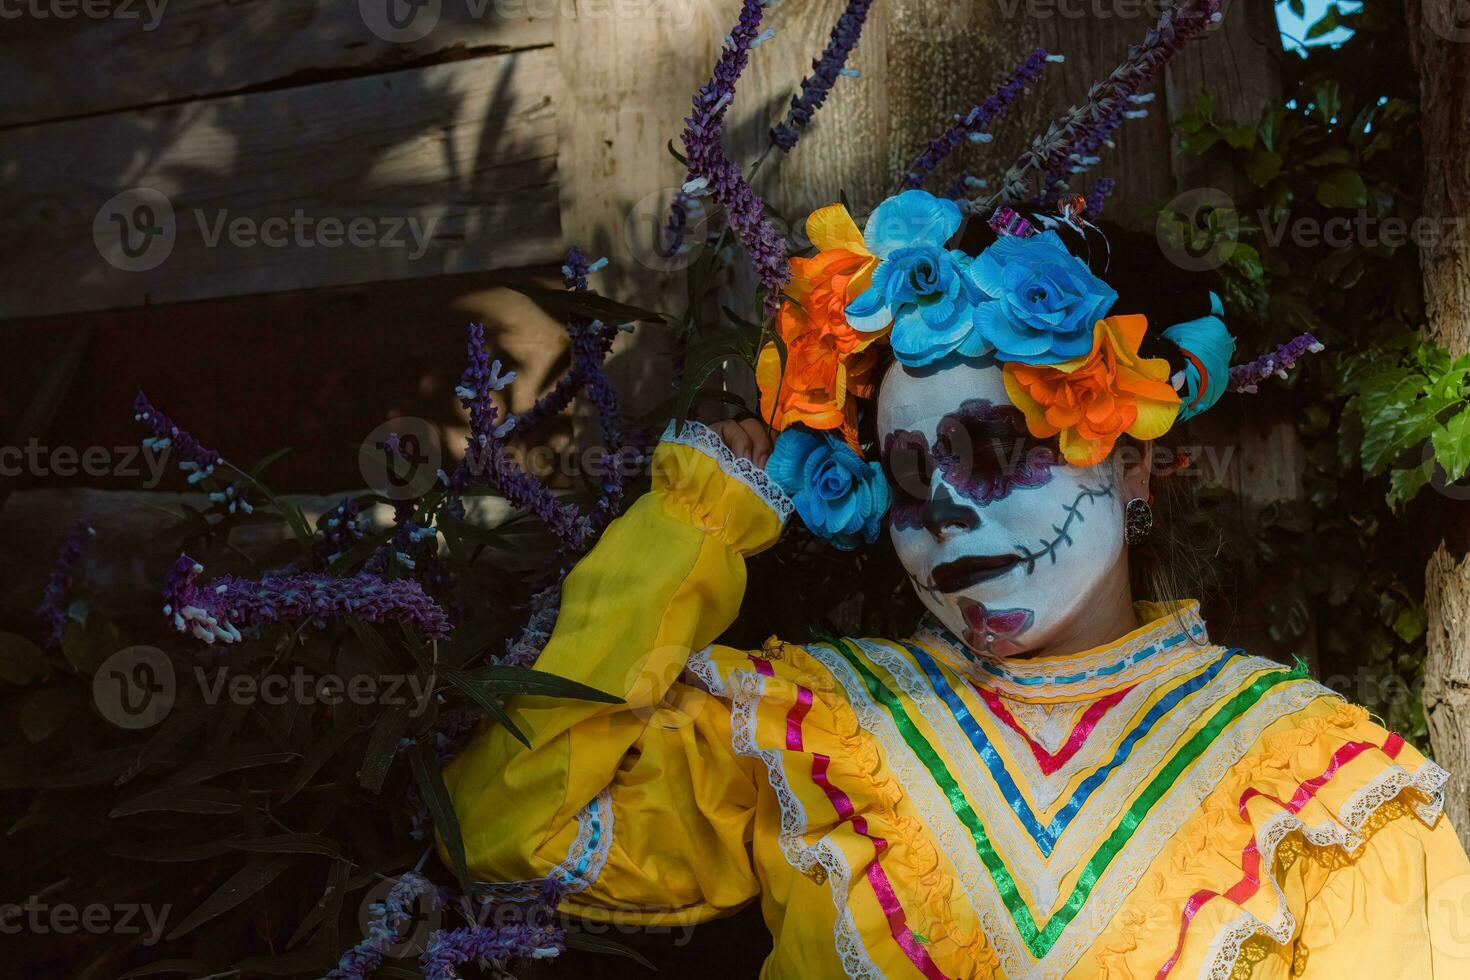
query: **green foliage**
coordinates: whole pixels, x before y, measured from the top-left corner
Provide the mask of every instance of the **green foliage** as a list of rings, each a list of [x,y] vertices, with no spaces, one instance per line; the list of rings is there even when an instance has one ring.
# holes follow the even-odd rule
[[[1240,527],[1238,503],[1210,500],[1202,518],[1227,529],[1222,554],[1237,602],[1266,608],[1274,640],[1287,646],[1303,643],[1315,622],[1323,676],[1350,699],[1365,703],[1409,739],[1427,735],[1418,694],[1425,654],[1422,585],[1426,551],[1413,532],[1438,502],[1420,494],[1441,468],[1454,480],[1470,465],[1469,359],[1453,360],[1423,341],[1422,278],[1414,236],[1423,163],[1416,107],[1417,79],[1411,72],[1400,7],[1389,0],[1369,0],[1356,12],[1333,5],[1307,35],[1314,39],[1342,26],[1354,32],[1341,46],[1313,48],[1287,61],[1285,98],[1252,124],[1226,118],[1207,94],[1176,123],[1181,151],[1230,160],[1248,190],[1190,223],[1192,255],[1216,249],[1227,316],[1247,358],[1308,330],[1328,347],[1284,384],[1263,390],[1264,411],[1295,419],[1307,454],[1303,499],[1266,508],[1251,527]]]
[[[7,833],[0,846],[15,902],[39,895],[46,907],[141,907],[164,919],[157,937],[121,930],[22,930],[23,957],[41,976],[322,976],[363,934],[363,907],[375,887],[418,865],[446,880],[431,852],[434,834],[443,840],[447,867],[462,888],[469,882],[463,842],[441,773],[441,761],[465,729],[486,714],[510,727],[502,699],[521,694],[616,703],[610,695],[546,673],[486,661],[521,621],[505,604],[524,588],[525,569],[506,556],[546,552],[538,523],[513,520],[490,530],[450,519],[439,529],[463,560],[435,598],[467,613],[448,642],[428,645],[410,631],[350,618],[342,625],[281,624],[222,649],[170,634],[162,620],[137,637],[74,602],[58,651],[46,651],[19,633],[0,633],[0,721],[10,734],[0,755],[0,811]],[[264,523],[295,524],[278,499],[257,483],[267,501],[250,516],[184,512],[166,535],[206,561],[250,556],[235,543],[235,528]],[[166,709],[150,726],[130,728],[118,707],[133,681],[147,684]],[[137,643],[159,643],[160,670],[119,672],[114,655]],[[420,975],[414,951],[387,960],[383,975]],[[365,548],[340,560],[353,571],[377,548]],[[448,909],[443,927],[465,925]],[[245,576],[266,570],[246,564]]]

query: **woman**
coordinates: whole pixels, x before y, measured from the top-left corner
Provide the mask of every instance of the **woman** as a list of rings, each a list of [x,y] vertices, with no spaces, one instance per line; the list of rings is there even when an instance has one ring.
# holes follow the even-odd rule
[[[1219,396],[1207,351],[1224,327],[1177,331],[1180,369],[1142,355],[1143,318],[1105,316],[1116,295],[1048,235],[993,246],[974,259],[944,249],[960,222],[942,203],[913,191],[878,209],[864,236],[831,209],[812,220],[818,258],[797,261],[785,370],[795,401],[766,388],[767,416],[788,429],[774,449],[763,421],[684,426],[656,448],[653,485],[566,579],[562,615],[537,667],[625,698],[616,706],[521,697],[510,706],[531,747],[488,727],[447,772],[472,874],[503,896],[553,878],[569,913],[622,923],[686,925],[729,913],[758,898],[776,944],[763,974],[770,977],[1470,977],[1461,900],[1470,890],[1470,864],[1440,809],[1445,772],[1300,671],[1211,644],[1195,603],[1134,603],[1129,554],[1147,538],[1152,471],[1148,441]],[[800,645],[773,638],[753,652],[716,644],[740,608],[747,557],[773,545],[792,509],[842,547],[868,540],[891,494],[890,539],[930,617],[903,640],[838,638]],[[876,369],[865,348],[879,335],[897,358],[876,387],[877,462],[857,458],[853,407],[838,400],[796,428],[784,410],[802,403],[801,341],[836,302],[841,314],[834,341],[853,377]]]

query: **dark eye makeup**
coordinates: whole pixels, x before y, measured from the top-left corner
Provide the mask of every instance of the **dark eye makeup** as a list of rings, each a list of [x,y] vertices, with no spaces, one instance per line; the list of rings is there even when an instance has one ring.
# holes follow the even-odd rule
[[[896,429],[884,440],[883,463],[895,496],[890,518],[898,530],[924,526],[933,472],[942,470],[949,485],[962,497],[981,506],[1006,498],[1013,490],[1040,487],[1049,482],[1060,457],[1055,439],[1037,439],[1028,433],[1023,414],[1011,405],[996,405],[984,399],[970,399],[939,420],[932,448],[922,433]]]

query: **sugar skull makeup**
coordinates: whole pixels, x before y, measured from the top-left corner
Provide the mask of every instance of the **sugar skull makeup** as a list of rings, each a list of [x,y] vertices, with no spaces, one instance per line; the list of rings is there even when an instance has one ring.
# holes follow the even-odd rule
[[[1111,459],[1089,468],[1064,464],[1051,441],[1030,437],[1021,414],[1009,403],[1000,368],[992,363],[951,358],[931,368],[913,369],[895,363],[883,380],[877,408],[884,466],[894,495],[889,536],[924,605],[972,650],[1005,657],[1044,648],[1100,594],[1125,556],[1119,476]]]

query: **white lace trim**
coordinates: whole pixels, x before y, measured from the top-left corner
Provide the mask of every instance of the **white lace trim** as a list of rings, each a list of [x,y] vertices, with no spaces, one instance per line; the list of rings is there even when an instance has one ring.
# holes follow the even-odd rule
[[[733,670],[728,685],[721,679],[707,648],[689,659],[688,669],[713,695],[732,701],[732,746],[739,755],[760,759],[767,768],[769,783],[777,799],[781,826],[778,838],[783,854],[794,869],[805,875],[818,866],[825,871],[835,909],[834,947],[846,973],[853,980],[882,980],[883,975],[868,955],[848,902],[851,886],[851,870],[840,848],[826,836],[809,845],[804,837],[809,824],[803,805],[789,784],[781,751],[759,749],[755,742],[756,714],[760,700],[765,696],[767,678],[753,671]]]
[[[699,422],[686,421],[679,431],[675,433],[675,421],[670,421],[661,438],[661,442],[681,445],[698,450],[715,461],[724,474],[746,485],[774,511],[783,525],[794,510],[794,502],[766,472],[747,459],[736,457],[715,431]]]
[[[613,836],[613,815],[611,801],[611,788],[607,787],[577,813],[578,831],[565,859],[542,878],[502,882],[476,882],[476,892],[481,901],[520,903],[538,899],[548,879],[560,883],[563,895],[574,894],[585,890],[595,883],[607,861]]]
[[[1264,881],[1272,890],[1278,912],[1268,923],[1247,910],[1228,921],[1212,941],[1199,975],[1204,980],[1230,980],[1243,943],[1261,933],[1280,945],[1290,941],[1297,924],[1274,873],[1276,852],[1283,839],[1298,831],[1308,843],[1318,847],[1337,847],[1350,856],[1363,845],[1362,828],[1375,812],[1410,789],[1417,791],[1425,800],[1414,805],[1414,813],[1427,825],[1432,825],[1443,808],[1443,787],[1450,774],[1431,761],[1427,761],[1412,774],[1394,764],[1354,794],[1336,817],[1315,826],[1308,825],[1297,816],[1283,811],[1270,817],[1255,834],[1264,873]]]
[[[1164,666],[1208,645],[1207,630],[1195,607],[1189,607],[1125,643],[1080,656],[1031,658],[1016,661],[987,658],[969,651],[945,629],[926,620],[911,638],[933,646],[936,655],[979,685],[1016,700],[1096,697],[1139,682]]]

